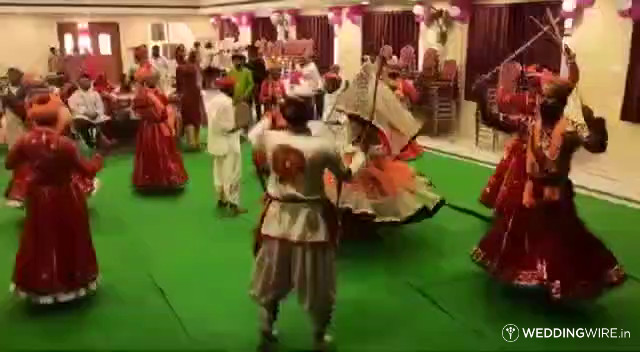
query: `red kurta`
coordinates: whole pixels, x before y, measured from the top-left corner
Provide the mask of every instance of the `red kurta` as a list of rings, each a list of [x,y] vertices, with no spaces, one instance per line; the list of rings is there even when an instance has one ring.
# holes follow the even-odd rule
[[[198,79],[199,75],[197,66],[190,63],[180,63],[176,70],[176,84],[177,92],[180,96],[180,106],[183,124],[184,125],[192,125],[198,127],[201,125],[204,115],[202,94],[198,84]]]
[[[140,190],[157,190],[182,188],[188,180],[188,176],[184,167],[181,155],[179,152],[167,121],[169,112],[167,108],[169,102],[166,96],[157,90],[140,87],[133,102],[134,112],[142,119],[138,131],[136,143],[136,153],[134,162],[133,185]]]
[[[72,173],[80,173],[91,179],[101,167],[102,162],[99,156],[89,162],[80,158],[74,144],[70,139],[61,136],[52,129],[35,128],[24,136],[10,151],[5,161],[7,169],[16,169],[26,164],[30,166],[33,178],[27,190],[26,205],[26,219],[19,249],[16,258],[13,280],[16,289],[19,293],[28,295],[39,303],[50,303],[69,300],[85,295],[87,290],[95,289],[95,285],[98,278],[98,266],[92,242],[86,200],[83,194],[71,183]]]

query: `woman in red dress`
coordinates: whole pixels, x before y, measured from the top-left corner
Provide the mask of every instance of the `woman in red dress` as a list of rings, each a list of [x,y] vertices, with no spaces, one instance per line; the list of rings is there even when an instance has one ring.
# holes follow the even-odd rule
[[[50,107],[57,106],[58,110],[58,117],[55,128],[55,131],[61,134],[65,133],[71,120],[70,113],[58,95],[54,93],[49,93],[45,83],[31,78],[27,83],[28,97],[21,103],[24,107],[25,117],[25,125],[28,129],[34,124],[27,112],[33,105],[38,105],[34,98],[36,96],[46,95],[50,98],[47,101]],[[5,192],[8,206],[16,208],[22,208],[27,195],[29,185],[33,176],[29,163],[24,163],[20,166],[13,170],[12,177]],[[72,175],[72,184],[88,196],[94,195],[99,186],[99,182],[97,178],[87,176],[81,173],[74,172]]]
[[[536,121],[513,119],[491,112],[485,98],[480,98],[478,104],[484,121],[509,131],[516,132],[525,137],[523,169],[508,169],[507,172],[523,172],[522,186],[517,187],[524,193],[516,194],[513,187],[506,195],[509,207],[497,212],[492,227],[472,252],[472,259],[484,268],[495,278],[510,285],[545,288],[553,299],[595,298],[609,287],[622,283],[625,276],[614,255],[589,231],[578,217],[573,199],[574,195],[573,185],[568,176],[573,153],[581,146],[594,154],[606,151],[607,137],[604,119],[594,117],[590,108],[582,107],[587,131],[562,115],[574,84],[554,77],[543,88],[540,105],[540,119]]]
[[[27,191],[26,204],[26,219],[14,268],[12,290],[22,297],[28,297],[36,304],[48,304],[73,300],[82,297],[96,289],[98,277],[98,265],[92,242],[86,199],[71,181],[72,173],[81,173],[91,179],[102,166],[102,159],[98,154],[90,161],[83,160],[79,155],[72,140],[62,136],[56,130],[60,106],[47,95],[42,95],[29,110],[29,115],[35,126],[31,131],[27,132],[9,152],[5,160],[6,169],[16,169],[26,164],[30,166],[33,176]]]
[[[174,118],[172,111],[169,107],[169,100],[156,85],[160,76],[153,73],[150,63],[143,63],[136,73],[136,79],[139,83],[133,102],[134,113],[141,119],[136,141],[136,152],[134,161],[133,184],[138,191],[157,191],[182,189],[189,179],[184,167],[182,159],[173,136],[175,132],[170,121]]]
[[[488,120],[488,126],[515,136],[506,144],[503,156],[489,180],[480,197],[480,202],[488,208],[493,209],[495,213],[502,213],[512,211],[519,206],[524,187],[524,181],[526,177],[525,166],[525,155],[527,130],[513,129],[509,126],[505,131],[501,124],[493,124]],[[551,72],[539,69],[535,66],[529,67],[526,71],[528,86],[528,91],[524,92],[517,91],[517,81],[522,72],[519,63],[509,63],[501,68],[498,88],[496,94],[496,102],[499,112],[510,116],[510,120],[519,120],[523,125],[527,125],[534,120],[538,110],[542,84],[554,76]],[[575,54],[566,46],[565,53],[569,70],[568,81],[575,86],[579,80],[579,70],[575,60]]]
[[[178,64],[176,71],[176,89],[177,93],[180,97],[180,103],[181,115],[188,146],[190,151],[196,151],[200,149],[200,142],[199,133],[204,114],[203,107],[203,100],[198,78],[199,76],[199,67],[195,64],[196,56],[195,52],[190,52],[188,60],[185,59],[186,53],[186,49],[183,45],[179,45],[176,50],[176,60]]]

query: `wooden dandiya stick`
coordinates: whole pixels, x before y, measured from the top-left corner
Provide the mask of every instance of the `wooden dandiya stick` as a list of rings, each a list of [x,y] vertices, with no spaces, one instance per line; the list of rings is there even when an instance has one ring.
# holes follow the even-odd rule
[[[547,28],[539,21],[534,17],[533,16],[529,16],[530,19],[534,22],[535,22],[538,27],[548,33],[556,42],[560,44],[561,48],[564,45],[561,38],[555,32],[551,32],[549,28]]]
[[[481,76],[473,85],[473,90],[480,83],[484,82],[488,79],[494,74],[499,71],[502,66],[503,65],[512,60],[529,47],[538,39],[547,33],[548,29],[552,28],[552,25],[546,25],[545,28],[534,36],[528,41],[510,55],[498,65],[493,69],[487,73]],[[554,24],[561,20],[563,16],[558,16],[557,18],[553,19],[552,23]]]

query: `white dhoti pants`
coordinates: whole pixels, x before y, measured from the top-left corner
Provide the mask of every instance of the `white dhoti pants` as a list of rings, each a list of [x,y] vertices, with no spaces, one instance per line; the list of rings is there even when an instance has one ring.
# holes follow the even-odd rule
[[[261,247],[256,257],[250,294],[261,307],[261,329],[266,332],[271,332],[278,313],[279,302],[285,298],[289,292],[295,289],[300,303],[309,314],[312,320],[315,334],[324,335],[330,323],[335,303],[336,289],[336,277],[335,250],[333,246],[327,243],[304,244],[268,238],[263,240]]]
[[[241,154],[238,152],[232,152],[222,155],[213,155],[213,172],[214,186],[219,195],[223,198],[219,199],[239,206],[240,198],[241,162]]]

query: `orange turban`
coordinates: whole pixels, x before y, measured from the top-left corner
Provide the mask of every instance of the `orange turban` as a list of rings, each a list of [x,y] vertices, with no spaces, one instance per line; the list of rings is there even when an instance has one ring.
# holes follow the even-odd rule
[[[39,94],[30,100],[30,105],[27,110],[27,119],[37,125],[53,126],[58,123],[59,111],[62,106],[62,103],[60,99],[57,95],[49,93],[50,94]]]

